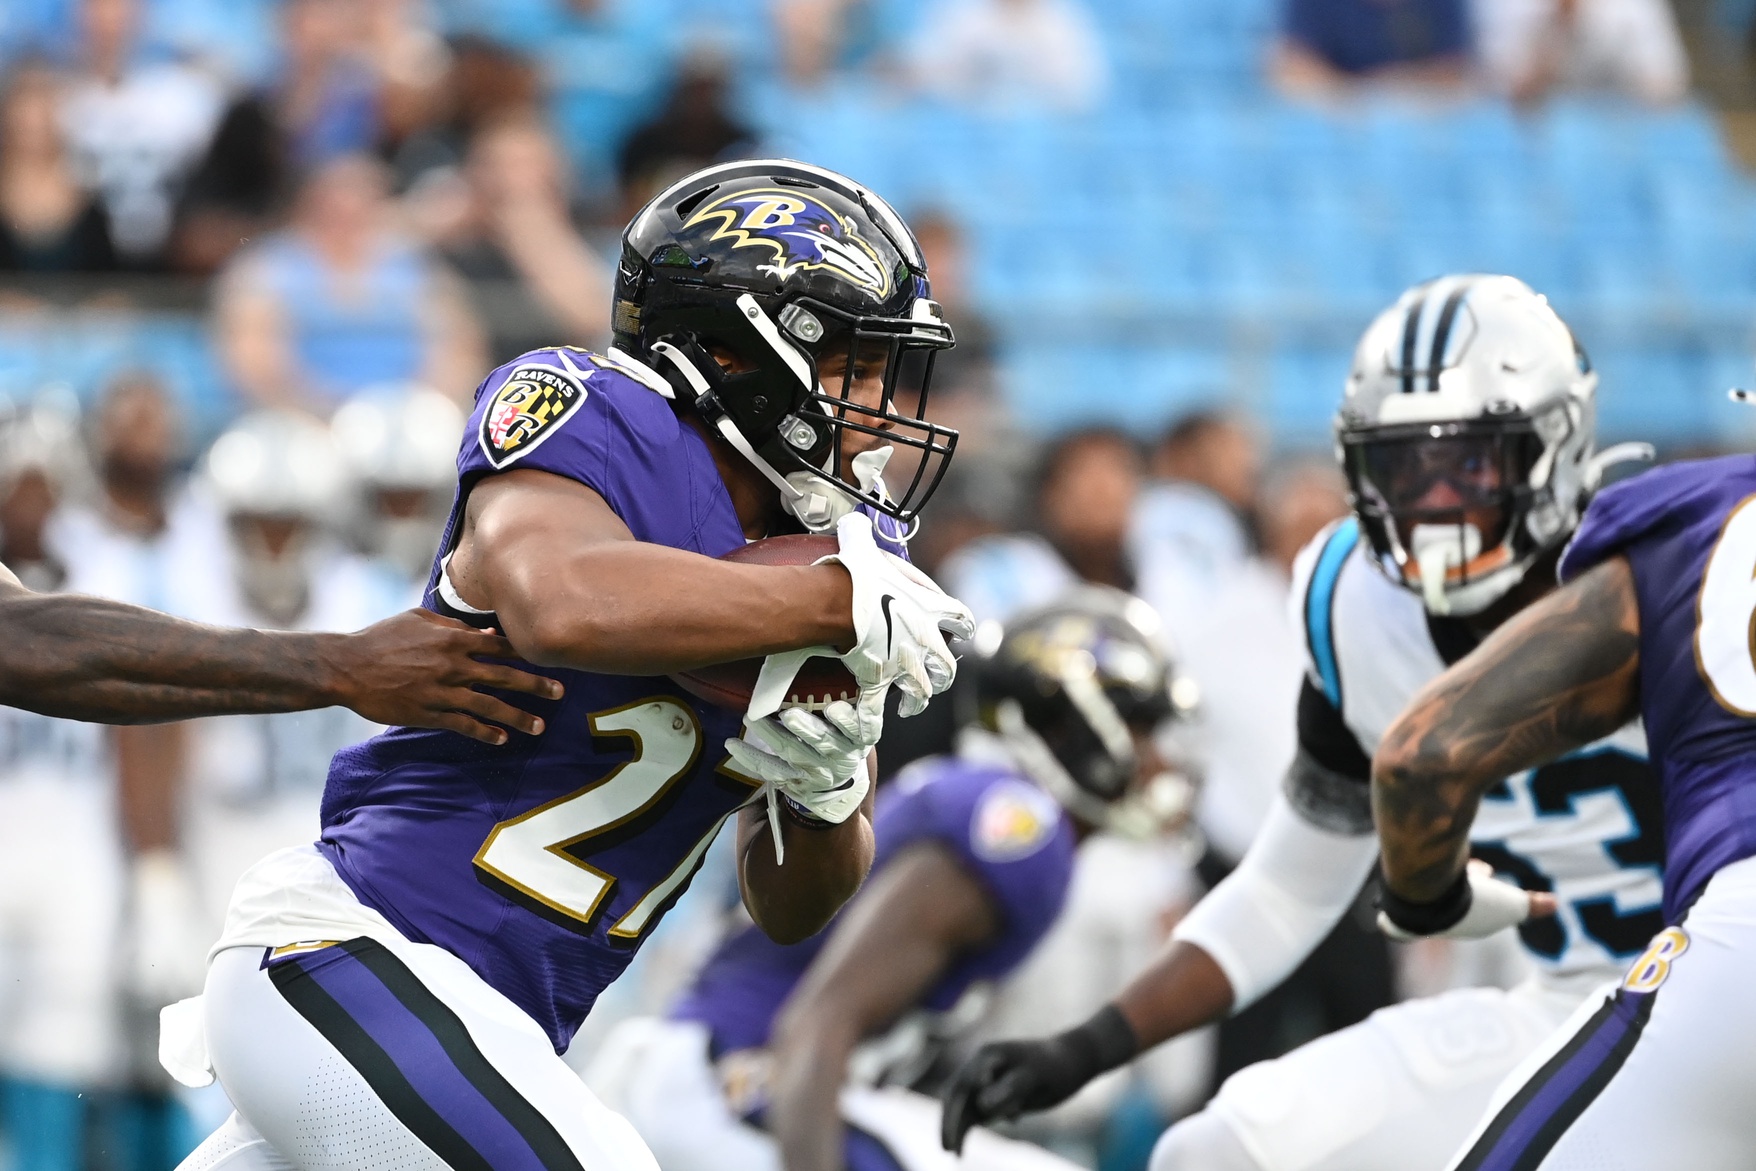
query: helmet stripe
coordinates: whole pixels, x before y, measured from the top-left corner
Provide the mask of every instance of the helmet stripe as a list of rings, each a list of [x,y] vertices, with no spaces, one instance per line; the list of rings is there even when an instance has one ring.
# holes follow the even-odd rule
[[[1414,372],[1419,326],[1430,289],[1429,285],[1421,288],[1419,296],[1410,307],[1405,318],[1401,349],[1401,393],[1410,394],[1414,392]]]
[[[1428,386],[1429,391],[1437,391],[1439,374],[1442,370],[1453,325],[1459,309],[1473,287],[1473,282],[1466,281],[1453,290],[1445,301],[1435,329],[1427,368]]]

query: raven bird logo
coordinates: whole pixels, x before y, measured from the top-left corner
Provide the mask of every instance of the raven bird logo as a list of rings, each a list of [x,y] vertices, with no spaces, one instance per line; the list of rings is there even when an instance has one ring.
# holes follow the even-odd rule
[[[684,224],[685,230],[711,225],[710,241],[731,240],[733,248],[762,247],[773,253],[773,259],[757,268],[784,280],[797,272],[819,269],[834,271],[873,293],[880,300],[888,298],[893,289],[892,275],[869,242],[861,238],[854,222],[803,191],[769,188],[737,193],[704,203]]]

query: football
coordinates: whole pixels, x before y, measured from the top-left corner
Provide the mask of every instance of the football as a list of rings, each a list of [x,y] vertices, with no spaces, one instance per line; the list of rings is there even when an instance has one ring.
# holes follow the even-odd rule
[[[705,667],[671,676],[673,680],[691,694],[716,705],[741,712],[747,709],[764,660],[752,658]],[[815,657],[805,660],[785,695],[784,706],[801,706],[814,710],[838,699],[853,700],[858,692],[857,682],[837,658]],[[837,551],[838,543],[834,536],[801,534],[774,537],[752,542],[725,555],[724,560],[758,565],[805,566]]]

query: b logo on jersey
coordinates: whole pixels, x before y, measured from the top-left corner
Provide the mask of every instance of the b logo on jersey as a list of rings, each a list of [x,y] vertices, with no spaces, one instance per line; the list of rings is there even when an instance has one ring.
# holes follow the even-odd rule
[[[1673,962],[1689,948],[1689,938],[1681,928],[1672,925],[1658,935],[1648,949],[1631,967],[1623,983],[1624,990],[1636,993],[1654,993],[1669,977]]]
[[[588,392],[578,377],[554,368],[535,364],[516,367],[483,410],[479,439],[484,455],[495,468],[502,468],[532,451],[585,401]]]
[[[732,240],[732,248],[759,247],[773,253],[773,261],[758,268],[784,280],[795,273],[815,269],[830,270],[872,292],[880,301],[889,297],[894,289],[893,277],[869,242],[860,237],[854,223],[803,191],[775,188],[748,191],[705,202],[684,224],[684,229],[712,228],[708,241]]]

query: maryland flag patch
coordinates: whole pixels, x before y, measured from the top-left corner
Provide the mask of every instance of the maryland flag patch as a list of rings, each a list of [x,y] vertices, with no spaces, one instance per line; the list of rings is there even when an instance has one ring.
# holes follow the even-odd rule
[[[497,469],[505,467],[533,450],[556,429],[588,398],[582,380],[590,371],[574,374],[545,365],[529,364],[516,367],[483,410],[479,436],[480,447],[490,463]]]

